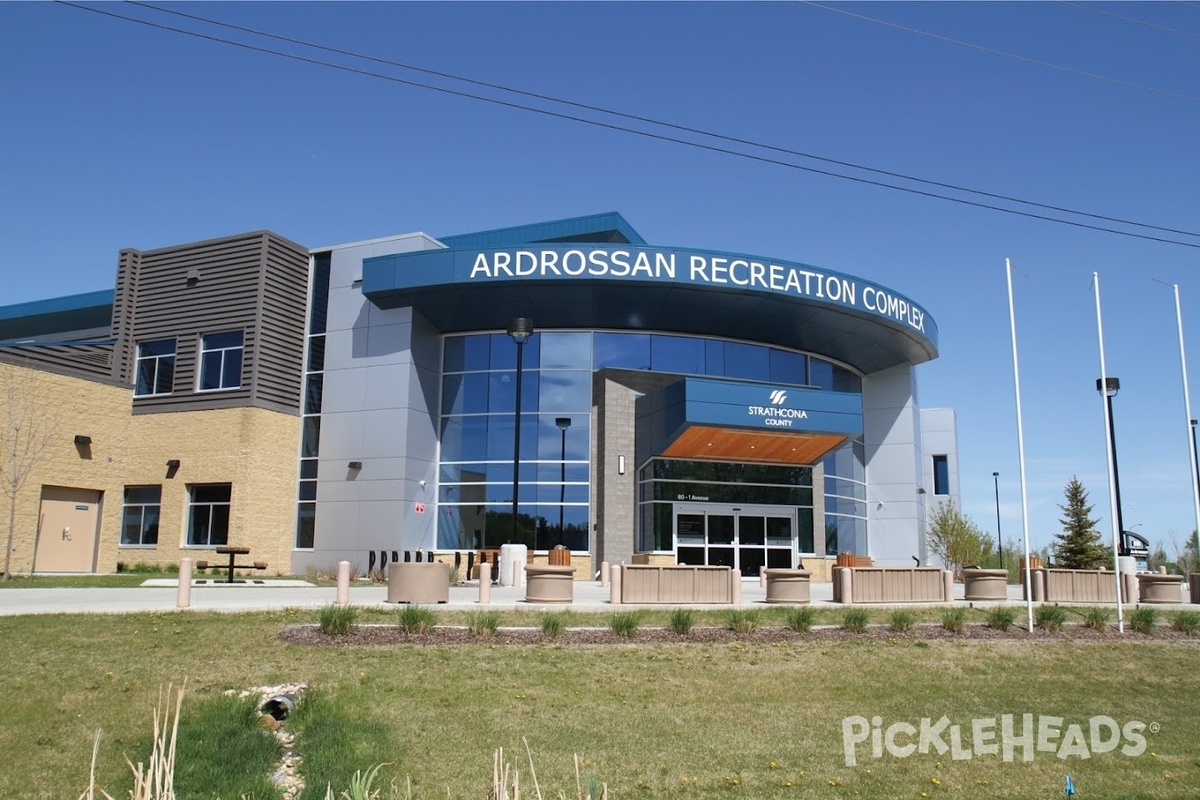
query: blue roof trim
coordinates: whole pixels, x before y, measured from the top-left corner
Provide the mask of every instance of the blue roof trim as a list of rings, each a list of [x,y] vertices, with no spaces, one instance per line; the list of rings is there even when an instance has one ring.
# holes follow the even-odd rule
[[[439,241],[452,249],[481,249],[506,247],[536,243],[572,241],[577,242],[647,244],[644,240],[617,211],[467,234],[438,237]]]
[[[111,307],[114,301],[115,291],[110,289],[10,305],[0,307],[0,320],[12,319],[81,310],[106,306]]]

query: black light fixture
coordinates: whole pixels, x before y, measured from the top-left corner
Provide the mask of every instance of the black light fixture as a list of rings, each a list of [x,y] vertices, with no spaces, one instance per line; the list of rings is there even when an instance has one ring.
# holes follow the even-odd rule
[[[357,471],[362,469],[363,465],[363,461],[350,461],[348,464],[348,469]]]
[[[166,462],[167,469],[172,470],[178,470],[182,462],[178,459],[171,459]]]
[[[515,408],[512,502],[512,516],[509,543],[516,543],[518,534],[517,523],[519,491],[520,443],[523,359],[523,348],[526,342],[533,333],[534,329],[532,320],[527,318],[513,318],[508,322],[507,332],[517,347],[515,393]]]
[[[1200,453],[1197,449],[1196,427],[1199,421],[1195,419],[1191,419],[1190,421],[1193,449],[1193,456],[1196,460],[1196,464],[1200,465]],[[1198,473],[1196,489],[1199,496],[1200,494],[1200,475]]]
[[[998,490],[998,472],[994,471],[993,475],[995,491],[997,530],[997,539],[999,562],[1000,569],[1004,569],[1002,540],[1001,535],[1000,508]]]
[[[1120,493],[1119,477],[1114,420],[1112,408],[1112,398],[1116,396],[1120,388],[1120,379],[1112,376],[1096,380],[1096,388],[1104,397],[1107,405],[1110,448],[1113,470],[1114,491],[1116,508],[1116,521],[1119,545],[1118,556],[1129,556],[1123,522]]]
[[[570,417],[557,417],[554,422],[561,432],[560,479],[560,515],[558,533],[558,544],[564,544],[565,535],[564,526],[565,480],[565,442],[566,432],[570,428],[572,421]]]
[[[90,446],[92,442],[91,437],[86,435],[74,435],[74,445],[82,447]]]

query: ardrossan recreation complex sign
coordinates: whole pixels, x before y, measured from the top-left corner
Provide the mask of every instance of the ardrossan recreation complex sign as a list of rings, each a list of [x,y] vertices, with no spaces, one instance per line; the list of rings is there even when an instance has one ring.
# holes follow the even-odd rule
[[[364,292],[402,290],[449,284],[466,285],[495,282],[622,281],[699,287],[789,296],[800,300],[840,306],[880,317],[906,327],[936,344],[936,327],[925,310],[913,301],[889,289],[861,279],[800,264],[737,254],[642,246],[560,245],[556,244],[482,250],[475,249],[424,251],[364,260]]]

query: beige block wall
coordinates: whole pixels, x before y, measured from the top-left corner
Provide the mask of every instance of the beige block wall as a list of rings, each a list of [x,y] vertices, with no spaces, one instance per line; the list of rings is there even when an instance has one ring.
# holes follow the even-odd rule
[[[0,363],[0,442],[10,443],[14,418],[26,417],[48,443],[18,493],[12,559],[13,572],[28,571],[33,557],[42,486],[89,489],[102,492],[96,572],[115,572],[118,562],[160,564],[177,563],[181,557],[216,560],[212,548],[185,548],[188,483],[232,483],[230,543],[251,547],[250,560],[268,562],[267,574],[287,573],[294,535],[299,417],[255,408],[220,409],[131,416],[131,389]],[[161,485],[162,497],[158,546],[126,547],[119,546],[124,487],[134,485]],[[0,494],[0,519],[7,537],[9,497]],[[75,435],[91,436],[91,446],[82,449],[74,444]],[[166,461],[177,458],[182,466],[168,479]]]

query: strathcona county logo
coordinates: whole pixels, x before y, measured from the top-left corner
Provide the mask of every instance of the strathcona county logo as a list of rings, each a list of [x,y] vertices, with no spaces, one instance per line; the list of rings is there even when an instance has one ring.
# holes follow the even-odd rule
[[[793,427],[794,421],[798,419],[802,420],[808,417],[807,410],[782,407],[787,400],[788,395],[783,389],[772,390],[769,396],[769,406],[748,406],[747,410],[749,417],[761,417],[764,425],[772,427]]]

